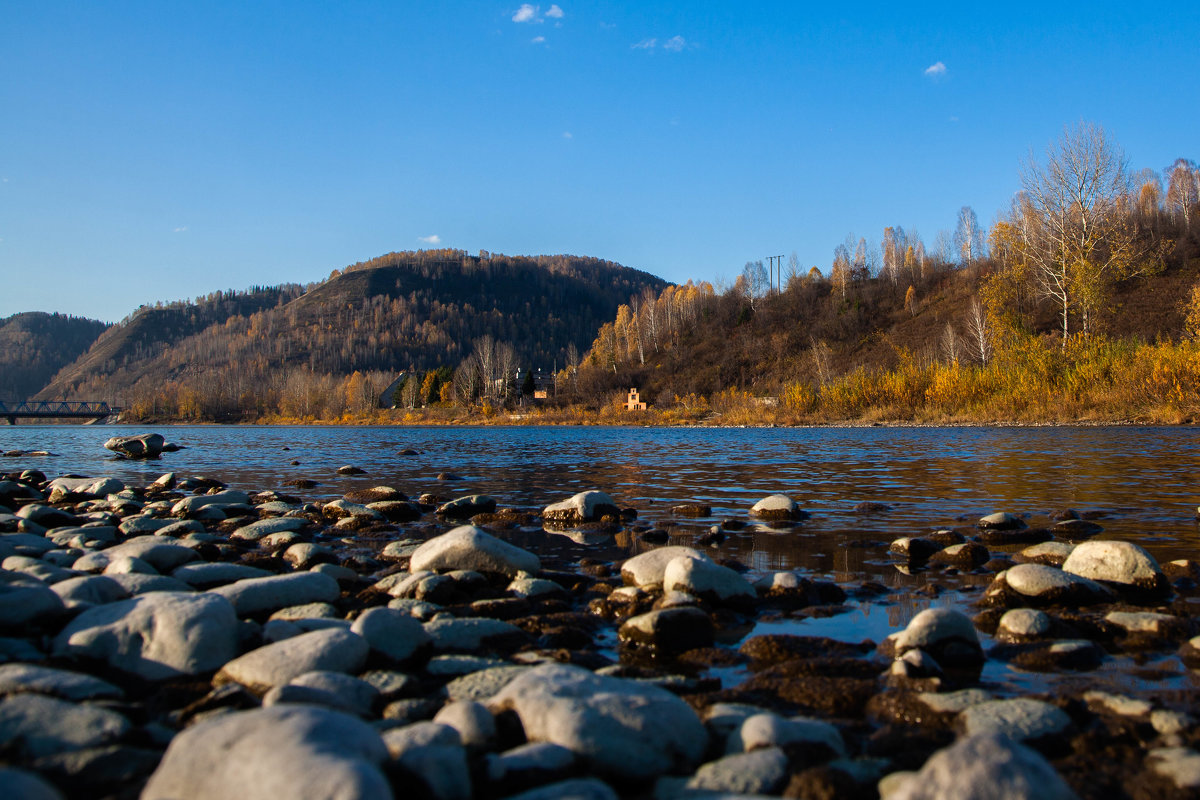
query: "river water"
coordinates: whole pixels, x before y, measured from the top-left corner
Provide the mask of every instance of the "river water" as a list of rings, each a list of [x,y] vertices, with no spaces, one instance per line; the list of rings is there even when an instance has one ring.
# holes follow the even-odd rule
[[[1069,508],[1098,515],[1104,537],[1135,540],[1162,561],[1200,557],[1196,510],[1200,497],[1200,433],[1188,427],[817,428],[785,429],[494,427],[489,428],[170,426],[141,429],[57,425],[0,427],[0,451],[49,449],[51,456],[3,459],[0,472],[32,465],[50,476],[69,473],[116,477],[133,484],[149,482],[165,471],[218,478],[239,489],[287,489],[283,482],[300,477],[320,482],[316,489],[299,493],[307,499],[336,498],[351,489],[388,484],[414,497],[429,492],[448,498],[479,493],[494,496],[502,506],[536,509],[588,488],[606,490],[620,505],[638,508],[639,522],[669,529],[673,544],[690,544],[712,524],[731,517],[745,520],[750,505],[768,494],[783,493],[801,502],[811,517],[796,528],[777,530],[755,527],[729,537],[714,554],[739,560],[755,574],[790,569],[852,585],[873,580],[894,590],[879,601],[857,605],[835,617],[761,624],[757,631],[780,630],[852,640],[883,638],[930,604],[959,605],[972,614],[964,596],[991,576],[902,572],[886,552],[891,540],[948,527],[970,534],[978,517],[999,510],[1026,515],[1030,526],[1049,525],[1049,513]],[[647,548],[630,530],[606,542],[581,545],[559,534],[516,530],[503,535],[518,544],[567,563],[583,557],[621,558]],[[108,436],[153,430],[186,448],[149,464],[115,460],[102,446]],[[1158,680],[1132,677],[1120,658],[1086,680],[1113,681],[1124,691],[1194,680],[1190,672]],[[989,667],[998,686],[1044,685],[1045,676],[1027,677],[1005,667]],[[688,520],[672,517],[669,506],[686,500],[712,506],[712,518]],[[890,511],[866,515],[854,512],[862,501],[886,502]],[[368,474],[346,478],[335,473],[342,464],[358,466]],[[439,480],[442,473],[452,473],[461,480]]]

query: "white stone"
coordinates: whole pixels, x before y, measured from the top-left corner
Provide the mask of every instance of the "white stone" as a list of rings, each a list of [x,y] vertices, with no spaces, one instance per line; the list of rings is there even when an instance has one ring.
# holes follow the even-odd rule
[[[998,624],[997,635],[1019,638],[1028,638],[1039,637],[1048,635],[1052,627],[1052,621],[1048,614],[1034,609],[1023,608],[1008,610],[1001,618]]]
[[[171,507],[171,515],[178,517],[187,517],[192,516],[203,507],[211,505],[247,505],[251,502],[249,496],[245,491],[235,490],[225,490],[211,494],[189,496],[178,501]]]
[[[1124,612],[1114,611],[1105,616],[1106,621],[1119,627],[1129,633],[1138,633],[1161,634],[1169,630],[1171,626],[1178,626],[1183,627],[1186,623],[1178,617],[1166,614],[1150,612]]]
[[[662,584],[667,565],[677,557],[688,557],[709,560],[706,555],[692,548],[683,546],[668,546],[658,548],[635,556],[625,561],[621,568],[621,575],[625,582],[639,587]]]
[[[393,794],[380,768],[387,759],[387,751],[379,734],[368,724],[346,714],[313,706],[281,705],[272,708],[225,714],[195,724],[176,735],[141,795],[141,800],[216,800],[223,797],[244,800],[275,800],[306,797],[346,800],[391,800]]]
[[[246,579],[216,587],[210,591],[229,600],[240,617],[280,609],[290,606],[314,602],[329,602],[339,598],[341,591],[337,581],[325,575],[309,572]]]
[[[193,675],[215,670],[236,654],[238,623],[232,607],[222,598],[206,593],[153,592],[89,609],[78,616],[61,631],[54,642],[55,654],[87,657],[105,661],[113,667],[149,680],[161,680],[182,675]]]
[[[364,611],[354,622],[351,628],[353,632],[363,637],[373,651],[394,662],[406,662],[424,650],[428,650],[433,640],[422,624],[415,619],[399,611],[383,607],[376,607]]]
[[[749,752],[730,755],[702,765],[686,783],[688,789],[727,793],[737,795],[758,795],[777,794],[788,777],[788,758],[779,747],[768,747]]]
[[[421,545],[411,556],[410,571],[414,573],[425,570],[434,571],[467,570],[501,574],[514,579],[519,572],[538,573],[542,567],[536,555],[503,541],[474,526],[460,526]]]
[[[1179,789],[1193,789],[1200,788],[1200,753],[1186,747],[1171,747],[1150,750],[1147,760],[1154,772],[1170,779]]]
[[[1092,540],[1078,545],[1064,563],[1063,570],[1092,580],[1109,582],[1144,589],[1153,589],[1162,585],[1165,579],[1155,559],[1141,547],[1130,542],[1122,541]]]
[[[885,794],[886,800],[1078,800],[1076,795],[1048,762],[1037,752],[1002,735],[985,734],[965,737],[931,756],[920,771],[904,779],[896,789]]]
[[[226,663],[213,679],[215,684],[236,682],[259,694],[264,694],[275,686],[280,686],[307,672],[324,671],[351,673],[359,671],[365,663],[369,652],[369,645],[361,636],[340,628],[331,628],[302,634],[258,648]]]
[[[756,502],[751,508],[749,512],[751,516],[774,516],[778,515],[793,516],[799,511],[798,505],[788,496],[781,494],[773,494]]]
[[[758,713],[746,718],[738,729],[730,735],[726,745],[726,753],[748,752],[758,749],[800,744],[818,745],[829,749],[834,756],[844,756],[846,752],[841,735],[833,725],[823,721],[801,717],[787,719],[771,713]]]
[[[939,607],[927,609],[915,615],[903,631],[896,635],[895,641],[897,653],[901,654],[908,649],[928,647],[950,639],[959,639],[976,647],[980,647],[977,633],[972,620],[963,613],[953,609]]]
[[[269,577],[273,573],[263,569],[244,564],[229,562],[213,562],[211,563],[191,563],[178,568],[171,573],[171,577],[201,589],[227,584],[250,578]]]
[[[520,674],[485,704],[494,712],[513,710],[519,716],[529,741],[548,741],[566,747],[591,763],[597,772],[633,780],[648,779],[667,772],[692,770],[707,748],[707,732],[693,710],[678,697],[661,688],[598,675],[574,666],[547,663]]]
[[[317,670],[301,674],[281,686],[273,687],[263,698],[263,706],[268,707],[280,703],[305,703],[322,706],[368,718],[380,697],[379,690],[365,681],[342,673]]]
[[[71,701],[80,701],[96,699],[116,699],[122,697],[122,691],[114,685],[86,674],[59,669],[20,663],[0,664],[0,696],[28,692],[52,696]]]
[[[577,522],[595,521],[604,513],[612,513],[619,510],[612,498],[604,492],[596,491],[586,491],[575,495],[563,501],[549,505],[543,510],[542,516],[546,521]]]
[[[666,591],[680,591],[699,596],[711,596],[722,602],[739,599],[753,599],[756,593],[749,582],[734,570],[717,564],[709,560],[683,556],[671,560],[664,569],[662,585]]]
[[[52,585],[51,589],[61,597],[65,607],[73,610],[86,609],[128,598],[129,594],[122,585],[108,576],[87,575],[61,581]]]
[[[250,541],[259,541],[269,534],[284,532],[294,532],[300,530],[306,526],[307,520],[295,517],[277,517],[259,520],[238,528],[229,535],[231,539]]]
[[[469,748],[485,749],[491,746],[496,736],[495,718],[488,709],[479,702],[467,701],[455,701],[443,706],[434,717],[433,722],[446,725],[456,730],[463,745]]]
[[[984,690],[976,688],[970,688],[948,693],[921,693],[917,695],[918,699],[936,713],[959,713],[969,708],[991,701],[993,696]]]
[[[480,649],[489,639],[522,634],[521,629],[501,620],[489,618],[437,618],[424,624],[425,631],[432,639],[435,650],[439,652],[458,651],[473,652]]]

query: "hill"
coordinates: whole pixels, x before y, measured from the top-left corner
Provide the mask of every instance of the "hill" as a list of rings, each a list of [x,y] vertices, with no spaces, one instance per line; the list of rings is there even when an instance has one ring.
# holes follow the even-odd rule
[[[39,312],[27,312],[0,319],[0,400],[28,400],[48,383],[54,374],[83,354],[110,325],[103,322],[79,317]]]
[[[247,419],[287,409],[299,417],[337,415],[346,404],[370,407],[381,390],[401,371],[451,370],[471,354],[474,340],[487,336],[510,347],[518,365],[549,370],[564,363],[569,348],[585,349],[600,324],[633,295],[667,285],[652,275],[594,258],[567,256],[514,257],[439,250],[395,253],[334,271],[328,279],[306,290],[293,286],[218,293],[195,302],[140,309],[106,334],[83,356],[60,372],[41,394],[113,399],[145,418]],[[342,383],[356,373],[366,378],[348,390]]]

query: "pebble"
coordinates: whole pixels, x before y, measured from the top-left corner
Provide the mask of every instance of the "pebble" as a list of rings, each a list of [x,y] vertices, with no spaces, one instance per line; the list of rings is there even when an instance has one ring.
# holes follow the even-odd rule
[[[349,631],[338,628],[313,631],[260,647],[225,663],[213,679],[214,685],[236,682],[261,695],[276,686],[284,685],[301,674],[318,670],[351,673],[359,671],[366,662],[370,647],[363,638]]]
[[[310,572],[282,575],[273,575],[265,577],[244,579],[217,587],[209,591],[228,600],[240,617],[274,611],[290,606],[314,602],[328,602],[337,599],[341,593],[337,581],[328,576]]]
[[[540,560],[536,555],[503,541],[474,526],[461,526],[428,541],[411,554],[410,567],[411,572],[423,571],[473,570],[480,572],[501,574],[514,579],[520,573],[538,573],[541,568]]]
[[[994,700],[974,705],[964,710],[959,716],[959,723],[967,736],[992,733],[1001,734],[1018,741],[1029,741],[1062,734],[1072,725],[1070,718],[1060,709],[1045,702],[1030,698],[1016,698],[1005,700]]]
[[[887,800],[1077,800],[1076,795],[1042,755],[1000,734],[983,734],[963,737],[952,745],[935,753],[918,772],[903,777],[895,788],[881,794]]]
[[[728,755],[700,766],[686,784],[689,789],[745,795],[775,794],[781,790],[789,775],[787,755],[777,747],[768,747],[749,752]]]

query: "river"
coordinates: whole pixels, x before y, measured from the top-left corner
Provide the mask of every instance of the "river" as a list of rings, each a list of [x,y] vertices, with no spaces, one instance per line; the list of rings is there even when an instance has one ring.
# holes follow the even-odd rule
[[[811,515],[796,528],[777,530],[753,526],[726,539],[714,554],[743,562],[756,574],[788,568],[847,584],[875,581],[894,590],[884,598],[828,619],[803,620],[804,632],[851,640],[884,637],[929,604],[959,605],[971,613],[961,594],[991,577],[933,571],[907,575],[886,552],[891,540],[949,527],[970,534],[978,517],[999,510],[1025,515],[1031,526],[1050,525],[1049,513],[1070,508],[1096,516],[1107,537],[1135,540],[1162,561],[1200,556],[1197,516],[1200,434],[1188,427],[718,428],[482,427],[331,427],[169,426],[138,428],[55,425],[0,427],[0,451],[45,449],[54,455],[3,459],[0,470],[34,466],[50,476],[69,473],[116,477],[131,483],[147,483],[166,471],[219,478],[237,489],[283,489],[310,499],[334,498],[353,488],[390,485],[414,497],[429,492],[446,498],[479,493],[494,496],[502,506],[536,509],[588,488],[606,491],[621,505],[638,508],[640,522],[668,528],[673,544],[687,544],[725,517],[743,519],[753,502],[774,492],[790,495]],[[617,559],[647,548],[631,531],[605,543],[581,545],[560,535],[525,530],[504,534],[520,545],[570,562],[586,555]],[[101,446],[108,436],[154,430],[186,448],[149,463],[117,460]],[[697,520],[675,519],[669,506],[687,501],[711,505],[713,517]],[[1125,690],[1145,684],[1118,663],[1086,678],[1094,683],[1107,673]],[[888,504],[886,513],[858,514],[853,508],[863,500]],[[299,493],[283,484],[298,477],[318,481],[316,489]],[[998,683],[1019,684],[1031,679],[1004,668]],[[335,472],[342,464],[360,467],[367,474],[345,478]],[[438,479],[449,472],[460,480]]]

